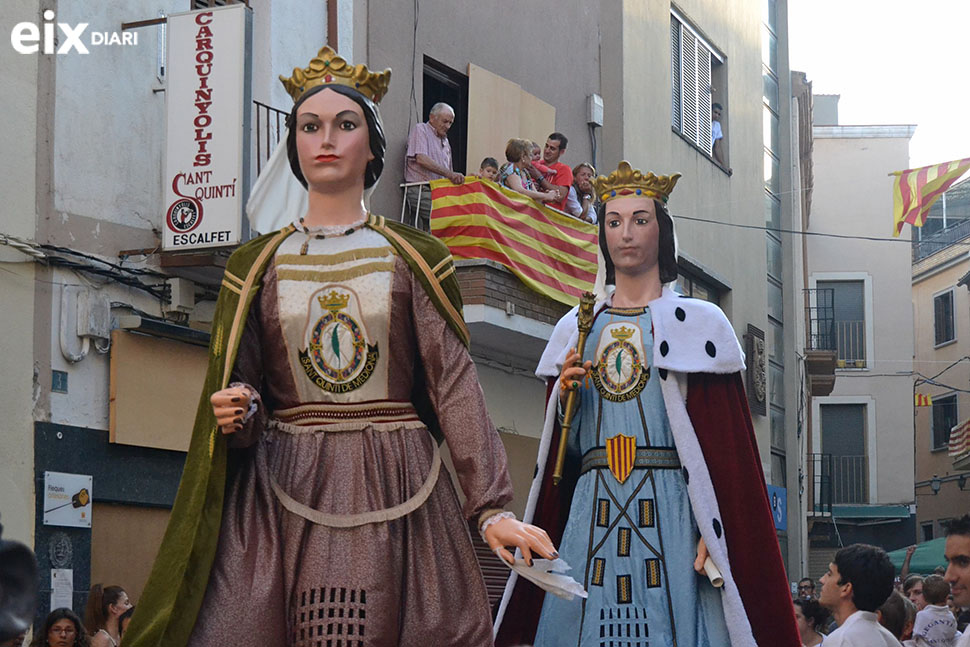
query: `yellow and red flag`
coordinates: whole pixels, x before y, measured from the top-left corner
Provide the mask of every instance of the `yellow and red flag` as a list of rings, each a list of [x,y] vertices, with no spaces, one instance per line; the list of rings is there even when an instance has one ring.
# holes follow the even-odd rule
[[[500,187],[495,183],[469,177],[463,185],[455,185],[445,179],[431,181],[432,210],[431,215],[431,233],[447,245],[455,258],[493,260],[508,268],[526,285],[537,292],[567,305],[576,305],[582,292],[592,290],[596,275],[598,236],[596,226],[550,209],[519,193]]]
[[[889,173],[896,176],[893,192],[894,198],[894,221],[893,236],[898,238],[905,222],[919,228],[923,225],[932,204],[970,168],[970,157],[939,164]]]
[[[970,418],[951,429],[948,447],[948,456],[958,456],[970,450]]]
[[[914,405],[917,407],[932,406],[932,397],[929,395],[919,393],[915,393],[915,400]]]

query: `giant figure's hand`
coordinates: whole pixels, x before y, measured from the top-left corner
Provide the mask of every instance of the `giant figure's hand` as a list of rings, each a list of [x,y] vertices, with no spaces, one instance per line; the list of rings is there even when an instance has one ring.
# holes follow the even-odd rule
[[[709,556],[709,553],[703,538],[701,537],[698,542],[697,551],[697,555],[693,564],[694,570],[701,575],[706,575],[704,565]]]
[[[536,526],[524,523],[513,518],[507,518],[493,523],[486,528],[484,534],[489,547],[501,557],[506,563],[512,565],[515,561],[514,556],[506,547],[514,546],[520,549],[526,563],[531,566],[533,551],[544,558],[552,560],[557,558],[558,554],[550,538],[544,530]]]
[[[215,392],[210,398],[210,402],[213,408],[213,412],[223,434],[232,434],[242,429],[243,417],[250,407],[251,396],[248,390],[240,387],[231,387]]]
[[[559,379],[560,391],[560,397],[564,398],[570,390],[575,390],[579,388],[580,381],[585,380],[589,371],[592,366],[592,361],[588,360],[581,366],[574,366],[580,360],[580,356],[576,349],[572,347],[564,360],[562,372]]]

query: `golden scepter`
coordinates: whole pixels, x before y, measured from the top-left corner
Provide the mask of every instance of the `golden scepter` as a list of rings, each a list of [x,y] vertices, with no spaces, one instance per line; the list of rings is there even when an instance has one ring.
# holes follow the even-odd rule
[[[561,480],[572,419],[576,404],[578,389],[570,389],[565,405],[555,467],[553,474],[553,484],[558,485]],[[577,351],[580,358],[576,365],[581,366],[586,340],[592,327],[595,302],[595,295],[591,292],[584,292],[581,297],[577,316],[578,320],[577,324],[578,330]]]

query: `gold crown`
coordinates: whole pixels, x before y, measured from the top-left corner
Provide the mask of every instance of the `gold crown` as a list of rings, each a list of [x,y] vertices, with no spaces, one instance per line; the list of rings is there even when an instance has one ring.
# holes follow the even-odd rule
[[[288,78],[280,75],[280,80],[295,102],[309,89],[320,85],[337,84],[354,88],[369,98],[375,103],[379,103],[387,91],[391,74],[390,67],[379,73],[370,72],[364,64],[352,65],[328,46],[323,46],[305,69],[294,68],[292,76]]]
[[[633,336],[634,330],[626,327],[622,326],[619,328],[611,329],[610,333],[613,338],[623,342]]]
[[[644,174],[639,170],[633,168],[626,160],[620,162],[618,168],[608,176],[599,176],[594,181],[594,187],[602,202],[621,197],[636,196],[642,196],[659,199],[666,203],[681,174],[675,173],[669,176],[658,176],[651,172]]]
[[[321,307],[333,313],[335,313],[342,309],[347,307],[350,298],[350,294],[341,294],[336,291],[331,291],[328,295],[318,297],[318,301]]]

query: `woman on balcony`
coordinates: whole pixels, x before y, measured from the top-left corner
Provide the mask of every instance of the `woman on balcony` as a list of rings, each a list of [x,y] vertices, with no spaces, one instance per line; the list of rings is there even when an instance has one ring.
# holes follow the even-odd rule
[[[296,103],[288,119],[287,149],[291,171],[309,191],[309,209],[296,223],[241,246],[229,260],[213,324],[210,366],[180,490],[164,543],[125,640],[126,647],[173,645],[300,646],[328,643],[387,645],[492,645],[491,620],[486,592],[465,522],[473,518],[490,545],[511,562],[506,545],[549,557],[555,552],[543,530],[520,523],[501,509],[513,495],[502,444],[488,417],[467,344],[457,281],[447,248],[428,235],[365,211],[363,193],[377,182],[382,170],[385,140],[376,104],[386,92],[391,70],[373,74],[361,65],[353,67],[325,46],[308,66],[283,82]],[[438,478],[442,461],[432,433],[447,440],[466,501],[462,510],[449,477]]]
[[[508,161],[500,171],[499,180],[502,185],[510,189],[540,202],[550,202],[556,200],[558,194],[554,191],[536,191],[534,184],[526,168],[531,160],[532,144],[526,139],[512,138],[507,143],[505,154]]]

